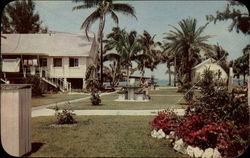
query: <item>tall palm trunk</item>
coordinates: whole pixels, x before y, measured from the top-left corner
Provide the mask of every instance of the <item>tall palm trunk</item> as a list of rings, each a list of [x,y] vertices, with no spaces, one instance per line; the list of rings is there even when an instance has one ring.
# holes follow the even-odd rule
[[[246,75],[244,71],[243,76],[243,86],[245,84],[245,80],[247,79],[245,79]]]
[[[127,85],[129,85],[129,65],[127,68]]]
[[[169,77],[169,84],[167,85],[171,86],[171,69],[170,65],[168,65],[168,69]]]
[[[143,66],[141,72],[141,80],[144,76],[145,72],[145,66]]]
[[[174,74],[174,87],[176,87],[176,72],[177,74],[176,69],[176,57],[175,55],[174,62],[174,68],[175,66]]]
[[[187,52],[188,52],[187,57],[186,70],[187,70],[188,78],[188,82],[191,82],[192,78],[191,77],[192,66],[190,65],[193,65],[189,63],[189,60],[191,59],[189,59],[192,52],[191,53],[191,48],[189,48]]]
[[[100,43],[100,48],[99,46],[100,52],[100,80],[102,86],[103,84],[103,41],[102,43],[103,35],[103,31],[105,23],[105,17],[106,16],[102,15],[100,16],[100,20],[98,32],[98,46]]]

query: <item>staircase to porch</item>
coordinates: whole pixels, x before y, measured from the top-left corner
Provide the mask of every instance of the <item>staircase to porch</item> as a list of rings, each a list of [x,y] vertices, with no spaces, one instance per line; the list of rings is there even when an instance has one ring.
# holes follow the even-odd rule
[[[66,91],[71,92],[71,84],[72,83],[68,82],[62,78],[52,78],[48,77],[50,76],[48,71],[42,68],[40,68],[37,73],[34,74],[39,77],[42,80],[52,86],[59,89],[59,90],[63,92]],[[2,83],[9,84],[11,82],[15,83],[22,82],[21,80],[25,80],[25,78],[26,74],[25,74],[21,71],[22,72],[14,73],[6,73],[1,74],[1,76],[0,80]]]
[[[0,78],[0,82],[1,81],[6,84],[10,83],[9,82],[9,81],[2,78]]]
[[[71,83],[61,78],[50,78],[49,76],[49,72],[46,70],[42,68],[40,68],[39,73],[39,77],[45,82],[56,88],[57,88],[61,91],[64,92],[65,90],[70,92],[71,90]]]

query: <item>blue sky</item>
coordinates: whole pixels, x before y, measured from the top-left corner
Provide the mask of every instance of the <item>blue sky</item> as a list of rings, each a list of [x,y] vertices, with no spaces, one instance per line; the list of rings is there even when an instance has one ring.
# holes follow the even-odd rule
[[[155,39],[162,42],[164,33],[172,29],[169,25],[178,26],[178,22],[181,20],[189,17],[196,18],[199,26],[203,25],[207,22],[205,16],[210,14],[214,14],[218,10],[223,11],[227,3],[226,1],[124,1],[130,4],[135,8],[138,20],[118,13],[119,19],[119,26],[128,30],[136,30],[140,35],[145,30],[146,30],[153,35],[156,34]],[[80,30],[80,26],[85,19],[94,9],[80,10],[72,11],[73,7],[80,4],[69,1],[35,1],[37,10],[44,24],[51,30],[56,31],[84,34],[84,30]],[[249,37],[241,33],[236,33],[236,31],[229,32],[228,27],[231,21],[224,21],[226,22],[209,23],[204,33],[205,34],[215,35],[207,43],[214,44],[219,43],[223,48],[229,52],[229,60],[236,58],[242,54],[242,50],[249,42]],[[166,79],[169,77],[165,73],[166,69],[166,65],[160,64],[154,72],[153,75],[160,79]],[[111,19],[107,18],[108,19],[106,23],[104,32],[109,33],[115,24]],[[98,20],[91,28],[92,31],[96,32],[98,27]],[[240,7],[241,10],[248,13],[246,7]],[[152,75],[151,71],[146,71],[146,75],[148,76]],[[119,3],[120,1],[115,2]]]

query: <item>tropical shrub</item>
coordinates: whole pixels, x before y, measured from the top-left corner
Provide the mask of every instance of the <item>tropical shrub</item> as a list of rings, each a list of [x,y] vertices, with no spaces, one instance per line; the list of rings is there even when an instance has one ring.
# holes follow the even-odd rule
[[[249,116],[249,111],[246,96],[243,98],[238,98],[230,94],[225,87],[216,87],[215,81],[213,79],[213,73],[209,70],[205,70],[203,74],[204,75],[201,81],[201,96],[196,98],[194,102],[187,108],[184,120],[178,127],[175,132],[178,137],[183,138],[184,141],[190,145],[197,146],[203,149],[210,147],[214,148],[218,148],[221,153],[225,156],[230,157],[236,156],[245,150],[248,144]]]
[[[213,74],[210,70],[205,70],[203,78],[200,83],[201,87],[201,96],[194,99],[194,101],[189,104],[186,110],[184,117],[180,119],[176,122],[178,116],[172,117],[167,113],[162,112],[158,114],[152,122],[150,123],[153,128],[158,129],[163,129],[166,134],[171,130],[175,131],[175,136],[183,139],[183,141],[189,145],[198,147],[202,149],[211,148],[217,148],[224,157],[234,157],[239,155],[245,151],[248,145],[249,135],[249,112],[246,94],[238,97],[229,93],[225,87],[216,87],[215,81],[213,79]]]
[[[208,68],[204,70],[201,76],[202,76],[200,82],[201,93],[205,95],[208,94],[212,93],[216,87],[215,86],[214,78],[215,78],[213,71],[212,71]]]
[[[65,104],[66,108],[61,111],[63,112],[59,112],[59,110],[57,106],[55,109],[55,115],[57,119],[57,124],[72,124],[77,123],[77,122],[74,117],[75,115],[75,113],[73,113],[73,110],[69,110],[70,104],[71,103],[69,103]]]
[[[99,105],[101,103],[101,99],[98,93],[94,92],[91,93],[91,99],[90,97],[92,105]]]
[[[98,92],[99,90],[100,84],[98,80],[94,78],[89,78],[86,82],[86,89],[91,92]]]
[[[46,87],[45,83],[37,76],[27,75],[25,82],[27,84],[32,84],[32,96],[42,96],[42,95],[45,91],[45,87]]]
[[[236,124],[248,124],[249,122],[249,115],[248,111],[249,111],[246,97],[242,98],[238,98],[228,92],[226,88],[217,88],[215,87],[215,83],[212,78],[213,78],[213,75],[211,71],[207,70],[205,70],[203,80],[202,78],[201,85],[201,96],[196,98],[195,102],[188,108],[187,112],[191,111],[189,109],[193,109],[197,113],[201,113],[214,119],[223,121],[230,120],[235,121]]]
[[[194,95],[194,91],[195,90],[191,89],[185,93],[184,98],[186,102],[190,104],[193,100]]]
[[[161,129],[167,134],[168,134],[172,131],[173,131],[178,127],[180,120],[180,119],[173,111],[167,110],[162,111],[158,112],[158,115],[154,118],[155,119],[151,121],[150,124],[152,128],[157,130]]]
[[[183,122],[177,127],[175,131],[175,135],[180,138],[189,145],[196,146],[202,149],[211,148],[217,148],[224,156],[229,157],[237,156],[239,154],[245,151],[248,144],[248,134],[249,126],[243,125],[238,126],[232,121],[227,121],[223,122],[221,121],[217,121],[201,114],[194,113],[191,115],[187,116]]]
[[[92,105],[99,105],[101,103],[101,99],[98,93],[98,90],[99,92],[101,88],[102,90],[101,85],[98,80],[93,78],[89,78],[87,81],[86,86],[87,84],[86,89],[91,92],[91,98],[90,98]]]

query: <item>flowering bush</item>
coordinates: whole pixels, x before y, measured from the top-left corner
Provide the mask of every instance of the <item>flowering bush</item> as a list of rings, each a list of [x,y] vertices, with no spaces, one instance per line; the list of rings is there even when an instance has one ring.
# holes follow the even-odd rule
[[[201,88],[201,96],[197,97],[192,101],[190,101],[187,109],[183,118],[179,118],[172,112],[160,112],[153,121],[150,122],[151,126],[156,129],[162,129],[167,135],[170,131],[174,131],[175,135],[189,145],[201,148],[202,149],[213,148],[217,148],[221,154],[225,157],[234,157],[239,155],[246,150],[248,145],[249,129],[249,107],[247,101],[247,96],[237,97],[229,93],[225,87],[216,87],[213,78],[213,74],[210,70],[206,70],[200,84]],[[190,99],[188,95],[186,100]]]
[[[196,146],[202,149],[211,148],[217,148],[224,156],[231,157],[236,156],[245,150],[247,146],[248,134],[249,126],[246,125],[236,126],[233,121],[226,121],[224,122],[220,121],[216,121],[202,114],[193,113],[192,115],[187,116],[183,122],[175,129],[175,135],[180,138],[189,145]]]
[[[174,112],[170,111],[161,111],[150,123],[151,127],[157,130],[161,129],[167,134],[174,130],[176,136],[183,139],[183,141],[189,145],[198,147],[202,149],[213,148],[217,148],[223,156],[228,157],[234,157],[240,154],[245,151],[248,144],[249,124],[242,124],[238,125],[233,121],[229,120],[225,121],[216,120],[203,114],[193,112],[186,115],[182,119],[175,114]]]
[[[180,120],[180,118],[172,111],[169,110],[166,110],[158,112],[158,115],[154,118],[155,119],[151,121],[150,124],[152,128],[157,130],[161,129],[163,130],[165,134],[169,134],[169,133],[177,128],[179,124]]]

